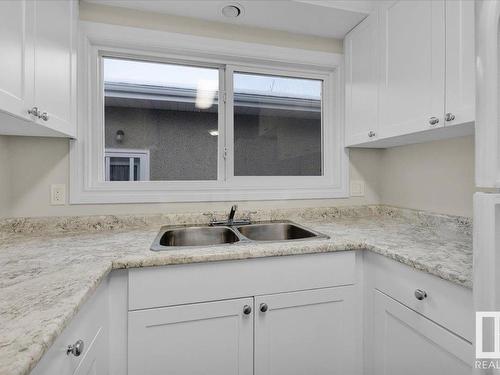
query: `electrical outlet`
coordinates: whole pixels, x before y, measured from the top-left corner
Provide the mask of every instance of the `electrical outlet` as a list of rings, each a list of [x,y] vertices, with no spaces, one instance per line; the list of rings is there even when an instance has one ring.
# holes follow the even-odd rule
[[[64,184],[54,184],[52,185],[51,186],[51,195],[50,204],[53,205],[64,205],[66,202],[65,191],[66,193],[66,185]]]
[[[361,197],[365,195],[365,185],[364,181],[360,180],[352,180],[350,184],[350,195],[354,197]]]

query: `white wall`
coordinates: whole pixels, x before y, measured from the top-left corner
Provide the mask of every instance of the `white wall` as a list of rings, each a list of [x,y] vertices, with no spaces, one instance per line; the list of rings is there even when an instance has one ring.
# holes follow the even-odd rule
[[[382,203],[403,207],[464,216],[472,216],[472,195],[475,191],[474,180],[474,136],[453,139],[391,148],[382,151],[380,162],[380,198]]]
[[[8,157],[1,160],[0,165],[9,165],[10,187],[8,194],[8,201],[10,205],[0,210],[6,216],[42,216],[106,214],[147,213],[170,212],[194,212],[203,210],[216,209],[226,210],[234,202],[215,202],[160,204],[73,205],[55,206],[49,205],[50,184],[69,184],[69,141],[64,139],[25,137],[0,137],[1,144],[7,143]],[[351,155],[351,178],[358,179],[362,176],[367,180],[367,189],[365,197],[337,200],[308,200],[245,202],[239,203],[241,208],[282,207],[319,207],[341,205],[374,204],[379,202],[377,192],[378,161],[380,152],[376,150],[358,150]]]
[[[427,210],[435,212],[466,216],[472,216],[472,195],[474,191],[474,138],[471,136],[454,139],[399,147],[383,150],[355,149],[350,152],[351,179],[363,179],[366,184],[366,197],[331,200],[304,200],[244,202],[239,203],[242,208],[315,207],[383,203],[403,207]],[[49,201],[50,184],[62,183],[69,185],[68,140],[61,139],[0,136],[0,216],[34,216],[145,213],[168,212],[189,212],[213,209],[226,209],[233,202],[215,202],[160,204],[80,205],[50,206]]]

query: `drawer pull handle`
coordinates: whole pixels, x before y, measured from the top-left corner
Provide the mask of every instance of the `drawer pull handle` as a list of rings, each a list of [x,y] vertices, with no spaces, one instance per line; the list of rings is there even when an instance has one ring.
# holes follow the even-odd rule
[[[432,126],[434,126],[439,123],[439,119],[436,117],[431,117],[429,120],[429,124]]]
[[[35,106],[33,107],[27,111],[28,113],[29,114],[33,116],[39,117],[40,115],[40,111],[38,107]]]
[[[417,300],[425,300],[423,299],[427,298],[427,294],[424,290],[418,289],[416,289],[414,293],[415,296]]]
[[[72,354],[77,357],[81,355],[84,349],[84,343],[82,340],[78,340],[72,345],[68,345],[66,355]]]
[[[451,113],[446,113],[445,116],[445,121],[449,121],[447,122],[455,120],[455,115]]]
[[[245,305],[243,309],[243,313],[246,315],[249,315],[250,314],[252,310],[251,306],[247,305]]]
[[[263,314],[264,313],[268,311],[268,305],[265,303],[261,303],[260,306],[260,310]]]
[[[49,117],[47,112],[44,112],[40,114],[39,115],[38,117],[44,121],[48,121]]]

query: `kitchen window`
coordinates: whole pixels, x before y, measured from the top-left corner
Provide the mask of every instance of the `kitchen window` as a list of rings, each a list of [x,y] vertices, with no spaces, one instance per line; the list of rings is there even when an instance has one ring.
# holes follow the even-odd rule
[[[124,49],[93,44],[88,40],[89,58],[80,61],[87,80],[80,97],[84,98],[81,108],[86,108],[79,124],[79,138],[72,147],[72,179],[80,182],[73,184],[72,200],[76,203],[110,203],[293,199],[345,197],[347,193],[347,156],[342,146],[341,103],[338,69],[308,67],[304,64],[267,62],[263,58],[245,61],[210,55],[185,56],[163,53],[148,54],[141,50]]]

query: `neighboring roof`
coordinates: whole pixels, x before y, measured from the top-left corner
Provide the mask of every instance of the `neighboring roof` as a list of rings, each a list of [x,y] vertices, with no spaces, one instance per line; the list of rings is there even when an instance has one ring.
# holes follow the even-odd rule
[[[169,110],[192,111],[201,111],[195,105],[199,91],[193,88],[171,87],[109,82],[105,82],[104,86],[106,102],[108,106],[128,107],[151,108]],[[310,117],[319,118],[321,111],[321,101],[315,98],[282,96],[274,95],[263,95],[255,92],[248,91],[234,93],[235,112],[250,114],[261,113],[265,111],[267,115],[276,115],[280,114],[292,117]],[[218,101],[218,96],[216,92],[212,107],[203,111],[215,112]],[[206,95],[215,94],[208,92],[201,93]]]

